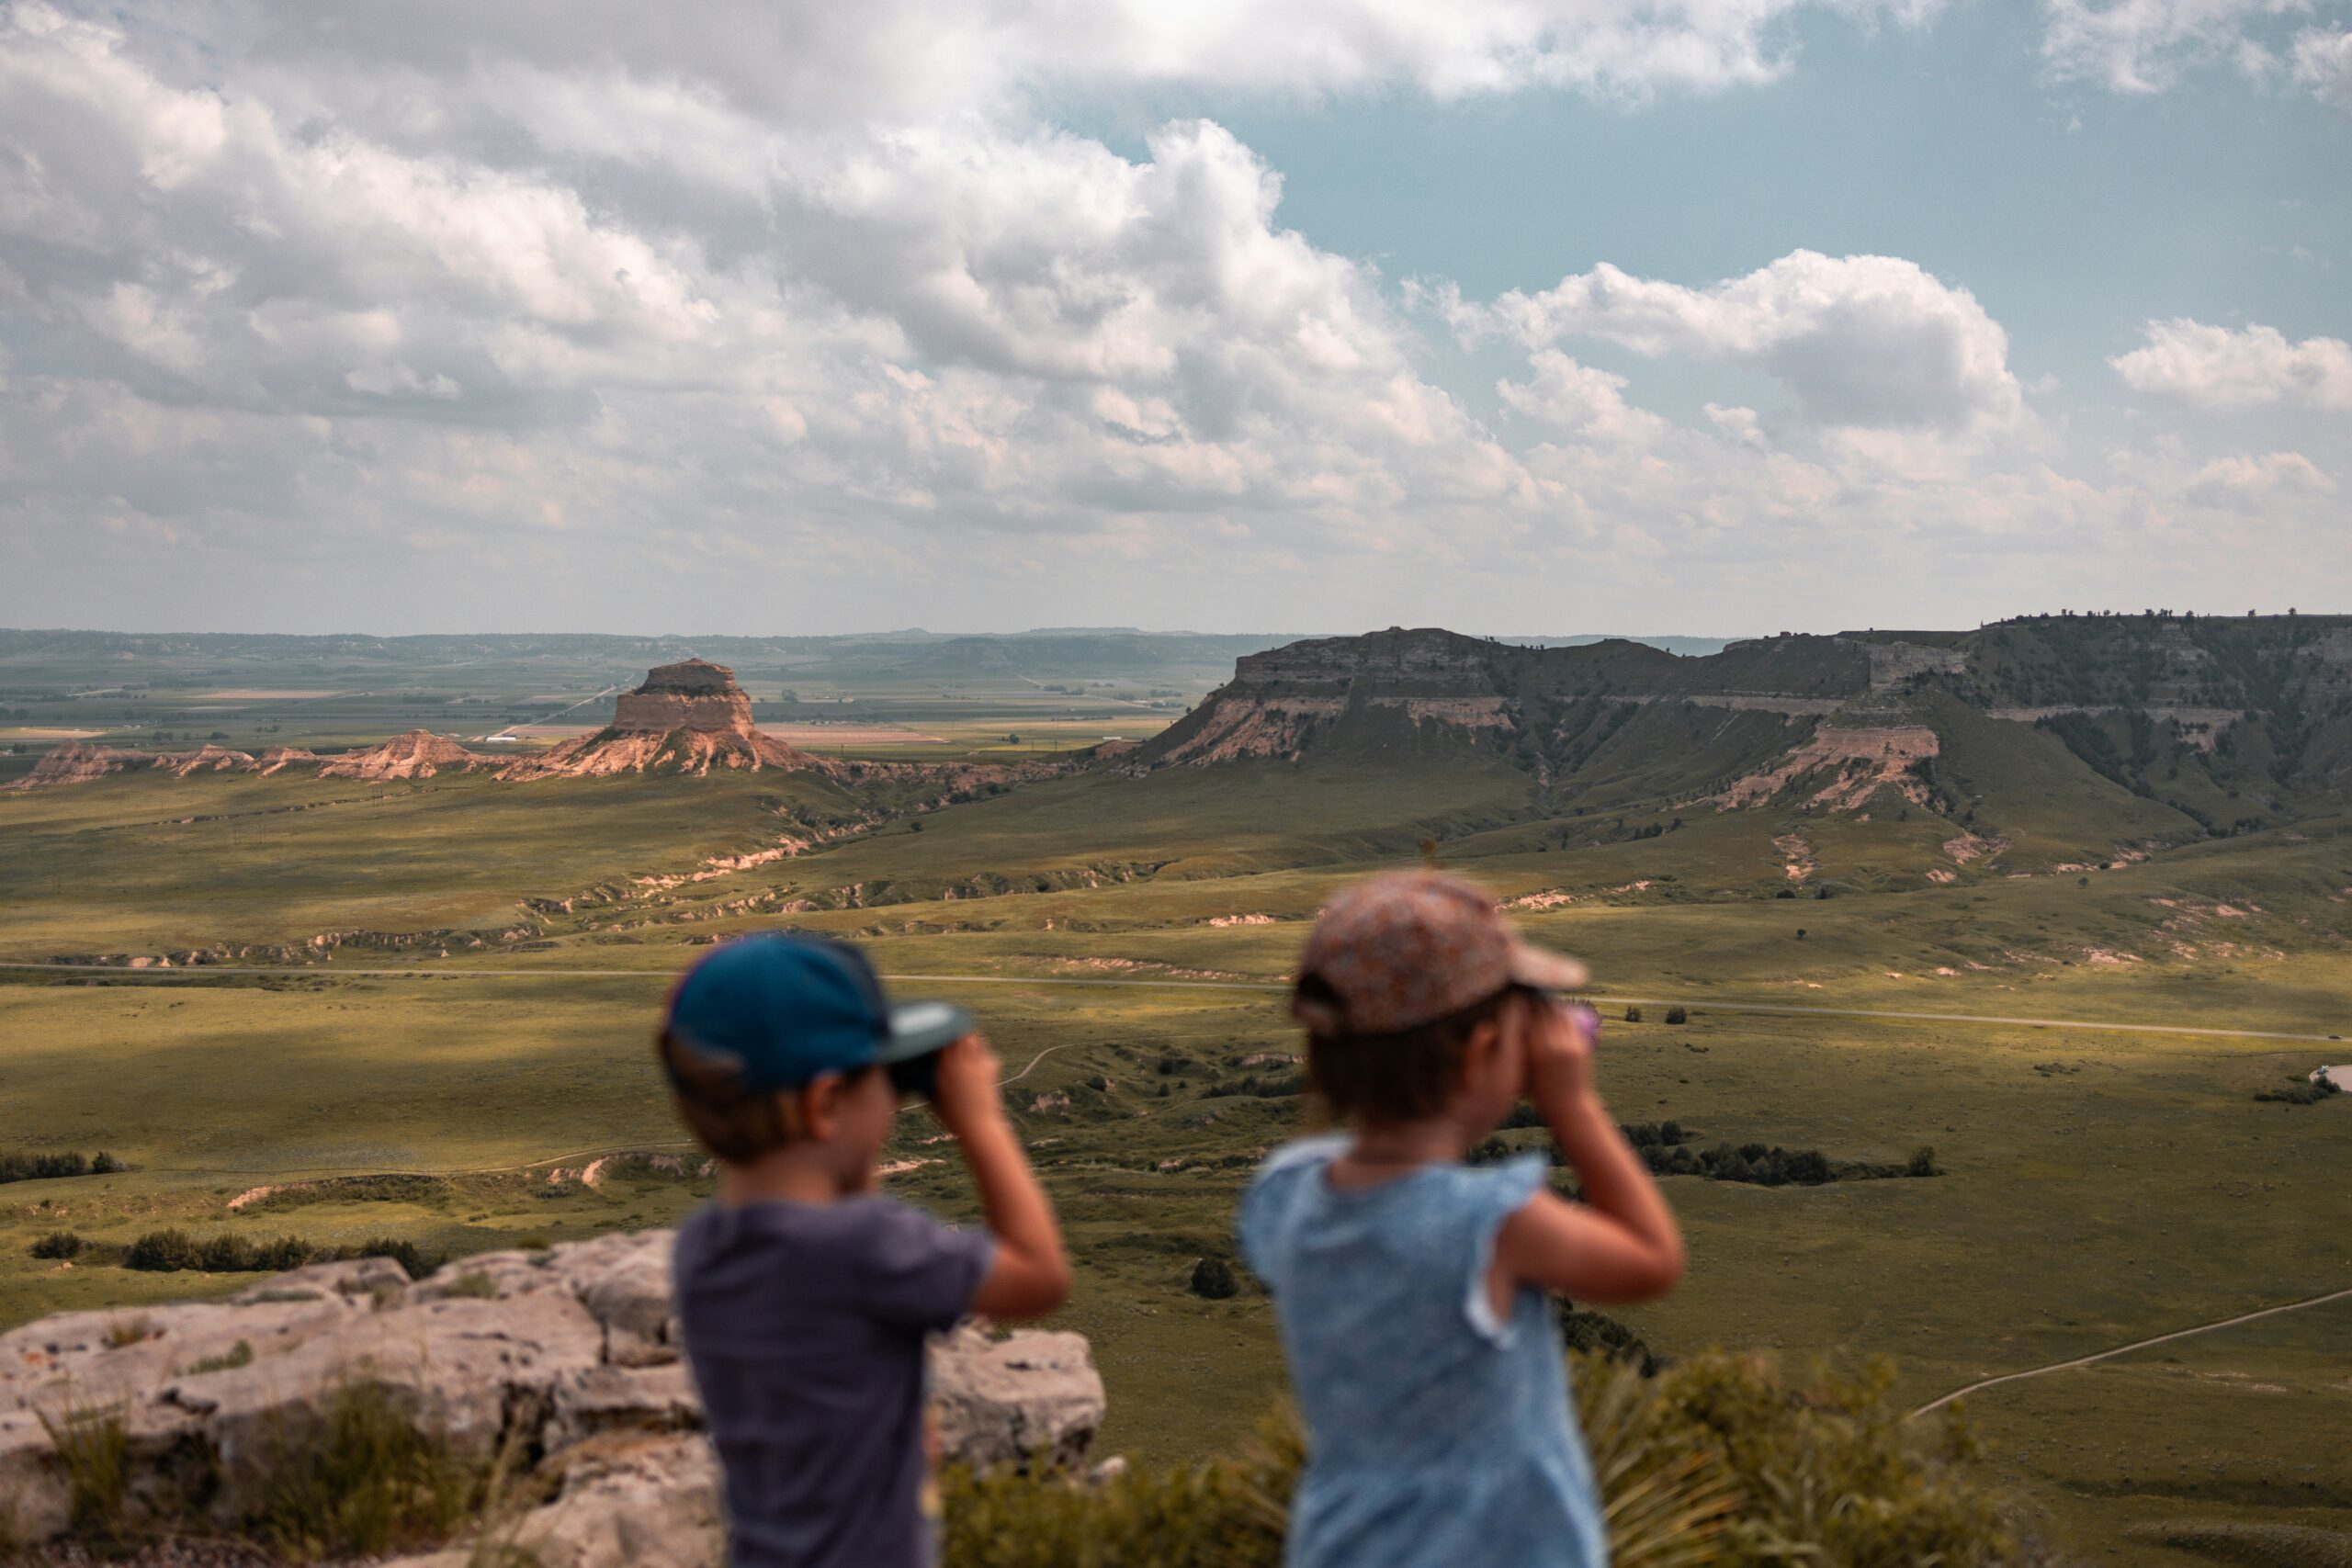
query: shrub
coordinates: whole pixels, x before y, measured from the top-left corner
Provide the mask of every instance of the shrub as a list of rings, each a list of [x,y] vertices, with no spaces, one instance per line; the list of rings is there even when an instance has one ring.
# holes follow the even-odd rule
[[[2257,1101],[2305,1105],[2316,1103],[2340,1092],[2340,1088],[2330,1075],[2322,1075],[2314,1079],[2290,1077],[2287,1088],[2259,1091],[2253,1098]]]
[[[496,1281],[486,1273],[475,1269],[459,1275],[446,1287],[446,1293],[450,1296],[478,1299],[495,1299],[499,1293]]]
[[[1627,1006],[1623,1012],[1623,1021],[1631,1023],[1638,1023],[1644,1021],[1643,1010],[1637,1006]]]
[[[0,1152],[0,1183],[36,1179],[67,1179],[92,1174],[109,1174],[126,1168],[103,1151],[93,1158],[71,1152],[40,1153],[9,1150]]]
[[[1686,1023],[1688,1020],[1688,1012],[1684,1007],[1675,1006],[1668,1009],[1665,1016],[1665,1021],[1670,1025],[1679,1025]]]
[[[47,1234],[30,1244],[29,1251],[33,1258],[47,1259],[71,1259],[80,1257],[89,1247],[87,1240],[75,1232],[61,1230]]]
[[[1854,1380],[1820,1376],[1794,1384],[1769,1359],[1712,1352],[1644,1377],[1636,1365],[1588,1352],[1575,1355],[1575,1400],[1606,1513],[1613,1568],[1684,1568],[1705,1562],[1743,1568],[1795,1562],[1939,1564],[1941,1568],[1985,1568],[2014,1559],[2017,1548],[1990,1495],[1967,1474],[1974,1440],[1956,1411],[1936,1425],[1910,1424],[1891,1399],[1892,1371],[1878,1362]],[[1237,1456],[1161,1470],[1132,1470],[1098,1485],[1080,1485],[1041,1465],[977,1473],[954,1466],[944,1476],[943,1561],[956,1568],[1272,1568],[1280,1560],[1291,1495],[1305,1460],[1305,1437],[1295,1411],[1285,1405],[1265,1418]]]
[[[124,1267],[138,1270],[162,1272],[179,1271],[201,1267],[203,1250],[198,1242],[185,1232],[173,1228],[148,1233],[132,1242],[124,1254]]]
[[[1941,1174],[1936,1157],[1936,1152],[1932,1145],[1922,1145],[1913,1151],[1905,1168],[1906,1176],[1917,1178],[1932,1177]]]
[[[1556,1314],[1564,1347],[1570,1351],[1587,1353],[1613,1361],[1623,1361],[1637,1368],[1644,1377],[1655,1376],[1663,1364],[1641,1337],[1623,1323],[1600,1313],[1579,1308],[1564,1297],[1556,1301]]]
[[[1191,1274],[1189,1288],[1195,1295],[1210,1300],[1230,1299],[1238,1293],[1238,1282],[1231,1267],[1222,1259],[1213,1257],[1204,1257],[1196,1263]]]

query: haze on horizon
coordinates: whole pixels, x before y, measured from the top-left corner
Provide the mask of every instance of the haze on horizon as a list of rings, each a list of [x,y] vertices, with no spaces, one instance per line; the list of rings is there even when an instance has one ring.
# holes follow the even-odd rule
[[[1949,627],[2059,606],[2281,612],[2351,606],[2352,0],[1758,1],[1731,8],[1600,4],[1102,6],[1082,25],[1042,4],[713,5],[679,17],[612,0],[479,7],[409,0],[345,12],[259,0],[0,1],[0,625],[169,630],[785,634],[1114,625],[1229,632],[1428,625],[1554,636],[1628,627],[1730,635],[1871,626]]]

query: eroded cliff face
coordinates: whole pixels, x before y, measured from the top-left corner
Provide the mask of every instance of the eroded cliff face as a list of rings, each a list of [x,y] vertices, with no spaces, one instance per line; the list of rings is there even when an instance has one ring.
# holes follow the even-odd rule
[[[469,771],[477,767],[495,765],[496,760],[469,750],[455,739],[417,728],[374,746],[326,761],[318,769],[321,777],[343,777],[366,780],[400,780],[431,778],[445,771]]]
[[[650,670],[641,686],[617,697],[611,728],[619,732],[664,734],[680,729],[744,737],[755,733],[750,699],[735,682],[733,670],[695,658]]]
[[[1238,659],[1233,681],[1212,694],[1193,714],[1135,751],[1128,763],[1139,771],[1175,765],[1205,765],[1249,758],[1297,756],[1318,732],[1347,718],[1378,715],[1474,735],[1510,728],[1513,720],[1485,651],[1492,645],[1442,630],[1420,629],[1298,642]]]

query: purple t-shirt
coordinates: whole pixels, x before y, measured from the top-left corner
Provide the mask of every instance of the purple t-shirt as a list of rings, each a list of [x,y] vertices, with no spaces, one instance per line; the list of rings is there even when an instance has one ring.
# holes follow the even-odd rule
[[[922,1512],[925,1336],[951,1327],[966,1312],[990,1263],[993,1245],[988,1235],[956,1230],[892,1199],[869,1194],[822,1206],[767,1201],[731,1209],[713,1202],[693,1213],[678,1230],[673,1264],[677,1306],[686,1352],[724,1469],[734,1568],[930,1568],[933,1533]]]

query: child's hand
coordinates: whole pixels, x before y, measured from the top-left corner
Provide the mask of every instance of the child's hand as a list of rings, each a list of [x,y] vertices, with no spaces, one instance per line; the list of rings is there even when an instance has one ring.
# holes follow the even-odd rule
[[[1528,1032],[1528,1095],[1547,1115],[1553,1107],[1573,1107],[1593,1097],[1592,1052],[1597,1032],[1597,1018],[1589,1008],[1574,1007],[1546,998],[1534,1005]]]
[[[1001,1064],[984,1036],[975,1032],[953,1043],[940,1053],[933,1110],[944,1127],[961,1141],[973,1129],[1002,1116],[998,1077]]]

